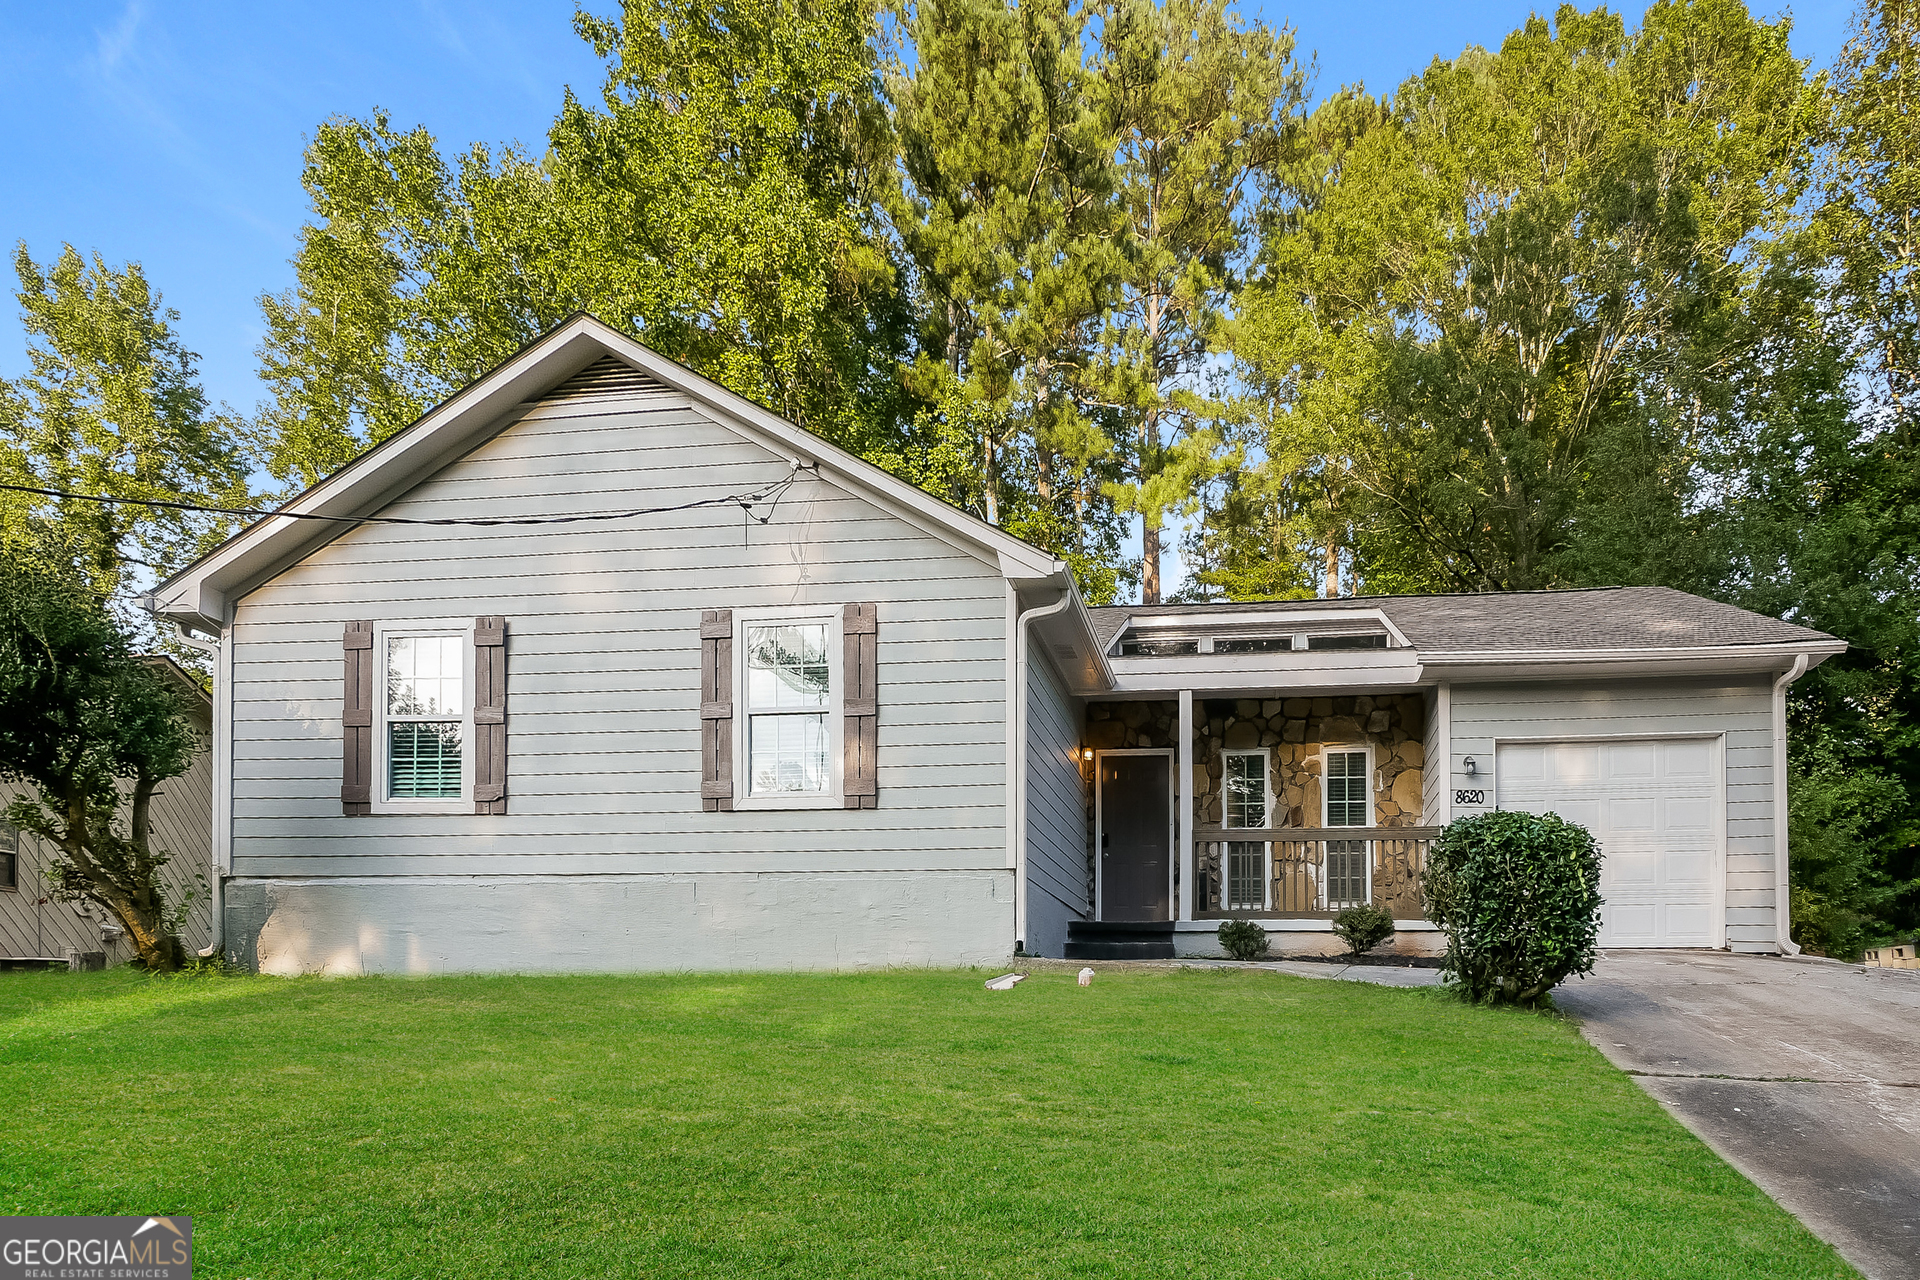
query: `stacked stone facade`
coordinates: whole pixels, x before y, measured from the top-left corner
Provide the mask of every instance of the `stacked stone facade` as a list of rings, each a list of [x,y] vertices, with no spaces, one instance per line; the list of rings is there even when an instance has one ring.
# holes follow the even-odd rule
[[[1381,827],[1422,825],[1425,703],[1420,694],[1225,700],[1196,699],[1193,790],[1196,828],[1223,826],[1223,752],[1266,748],[1269,766],[1270,827],[1319,828],[1324,821],[1322,781],[1323,753],[1328,748],[1371,746],[1373,822]],[[1087,742],[1097,750],[1177,747],[1178,703],[1171,701],[1118,701],[1087,704]],[[1374,896],[1398,915],[1418,914],[1417,887],[1394,870],[1383,847],[1375,857]],[[1219,851],[1201,852],[1199,911],[1219,911]],[[1310,885],[1282,886],[1281,859],[1276,845],[1274,900],[1313,893]]]

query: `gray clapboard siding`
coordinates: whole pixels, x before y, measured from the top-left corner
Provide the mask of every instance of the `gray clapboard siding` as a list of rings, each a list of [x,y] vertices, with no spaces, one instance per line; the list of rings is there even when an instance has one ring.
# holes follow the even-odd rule
[[[748,914],[730,923],[654,922],[667,933],[686,927],[677,954],[702,967],[721,967],[747,919],[754,934],[808,930],[811,915],[783,911],[738,886],[769,877],[826,877],[823,900],[882,893],[857,926],[885,937],[855,939],[856,916],[829,910],[824,933],[791,946],[792,964],[865,963],[861,956],[922,954],[901,939],[924,933],[934,958],[1003,957],[1012,943],[1012,875],[1006,864],[1006,586],[997,568],[854,494],[804,474],[790,486],[769,525],[748,524],[733,506],[594,524],[487,528],[366,526],[346,532],[237,601],[233,631],[233,924],[266,967],[325,968],[350,925],[427,946],[439,968],[635,967],[633,960],[575,964],[525,923],[518,934],[475,923],[471,940],[430,944],[422,911],[457,920],[467,885],[491,878],[486,901],[516,900],[527,923],[575,902],[573,929],[623,938],[632,921],[573,887],[597,875],[679,886],[638,902],[707,901],[709,890]],[[700,797],[698,626],[702,609],[877,603],[879,809],[704,812]],[[508,626],[508,814],[342,816],[339,804],[339,625],[349,618],[467,624],[477,615],[504,615]],[[665,505],[762,489],[792,476],[791,463],[711,421],[684,398],[647,383],[620,396],[537,409],[391,504],[382,514],[413,517],[546,515]],[[968,886],[957,899],[910,888],[913,871]],[[967,902],[965,921],[928,921],[923,906]],[[274,897],[285,876],[312,881],[290,897]],[[407,968],[384,951],[372,968]],[[295,907],[316,917],[295,929]]]
[[[1495,742],[1499,738],[1561,736],[1572,738],[1632,734],[1725,733],[1726,904],[1729,943],[1736,947],[1771,948],[1775,938],[1774,839],[1770,684],[1763,679],[1719,684],[1670,681],[1454,686],[1452,696],[1453,760],[1473,753],[1481,770],[1473,785],[1497,795]],[[1450,786],[1467,785],[1458,778]]]
[[[1041,955],[1062,956],[1068,920],[1090,918],[1093,908],[1088,894],[1086,802],[1079,757],[1080,712],[1036,644],[1030,649],[1027,688],[1027,777],[1026,784],[1027,950]]]
[[[387,854],[380,863],[380,876],[468,874],[472,849],[486,854],[484,875],[518,877],[535,896],[548,878],[614,874],[851,874],[907,871],[976,872],[971,851],[915,848],[911,857],[880,853],[851,853],[831,848],[751,850],[726,855],[634,852],[617,854],[535,853],[502,851],[482,841],[472,840],[438,854],[411,851]],[[366,875],[368,862],[348,849],[335,852],[322,849],[305,856],[291,854],[258,860],[248,879]],[[1002,939],[1003,956],[1013,941],[1011,933]]]
[[[151,806],[151,837],[155,846],[172,854],[160,877],[172,903],[194,894],[180,936],[189,953],[206,946],[210,940],[211,796],[212,765],[210,752],[197,753],[187,772],[160,785]],[[103,949],[98,926],[66,903],[40,902],[47,892],[42,870],[51,865],[53,850],[31,835],[22,833],[16,892],[0,891],[0,955],[63,957],[69,949],[87,951]],[[136,953],[124,936],[107,949],[110,963],[123,963]],[[0,809],[30,790],[18,784],[0,783]],[[198,716],[197,727],[206,734],[211,726]]]

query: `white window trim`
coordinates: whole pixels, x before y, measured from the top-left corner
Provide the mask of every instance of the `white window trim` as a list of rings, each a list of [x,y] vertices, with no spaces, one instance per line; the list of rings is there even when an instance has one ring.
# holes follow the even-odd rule
[[[473,709],[475,669],[473,646],[473,623],[439,619],[377,623],[374,630],[374,655],[373,776],[370,791],[370,811],[375,814],[470,814],[472,810],[474,739]],[[459,797],[411,798],[388,798],[387,791],[390,782],[387,671],[388,639],[418,636],[453,636],[463,639],[461,713],[461,791]]]
[[[1274,806],[1271,747],[1222,749],[1221,820],[1223,829],[1237,829],[1228,825],[1228,800],[1226,786],[1228,758],[1238,756],[1257,756],[1262,759],[1261,774],[1265,789],[1265,804],[1267,821],[1263,824],[1263,828],[1271,828],[1277,825],[1273,822]]]
[[[1323,744],[1320,756],[1321,769],[1320,776],[1322,799],[1320,826],[1324,829],[1332,829],[1328,821],[1328,807],[1330,803],[1329,764],[1327,757],[1333,754],[1363,753],[1366,757],[1364,778],[1368,820],[1363,826],[1372,827],[1377,824],[1377,800],[1374,783],[1374,752],[1371,744],[1330,744]]]
[[[1229,804],[1227,792],[1228,758],[1238,756],[1256,756],[1261,759],[1260,773],[1264,786],[1265,822],[1262,829],[1275,827],[1275,791],[1272,773],[1271,747],[1222,749],[1221,800],[1221,820],[1223,831],[1246,830],[1229,825]],[[1260,903],[1256,910],[1270,909],[1272,894],[1272,847],[1270,842],[1239,841],[1228,838],[1230,843],[1258,843],[1261,848],[1262,859]],[[1231,880],[1230,851],[1223,842],[1220,866],[1222,911],[1243,909],[1229,906]]]
[[[1337,744],[1322,744],[1320,777],[1322,798],[1321,826],[1323,830],[1336,831],[1343,828],[1331,827],[1327,821],[1330,796],[1328,755],[1364,753],[1365,767],[1362,775],[1367,808],[1365,828],[1375,827],[1378,820],[1374,770],[1374,751],[1371,743]],[[1320,894],[1322,906],[1329,910],[1331,882],[1326,862],[1328,856],[1323,843]],[[1372,841],[1365,841],[1364,864],[1366,872],[1363,901],[1372,901]],[[1341,838],[1330,836],[1326,839]]]
[[[836,809],[844,808],[844,607],[837,605],[736,610],[734,616],[733,713],[734,811]],[[815,794],[793,793],[754,796],[751,789],[750,727],[753,713],[748,692],[748,652],[745,638],[749,627],[771,623],[825,623],[828,629],[827,650],[831,694],[824,711],[828,719],[828,790]]]

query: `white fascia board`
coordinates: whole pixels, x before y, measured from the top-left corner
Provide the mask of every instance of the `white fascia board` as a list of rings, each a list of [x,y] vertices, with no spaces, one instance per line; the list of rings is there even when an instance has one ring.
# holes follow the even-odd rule
[[[1598,677],[1720,674],[1752,674],[1781,671],[1804,653],[1811,667],[1848,649],[1845,641],[1825,640],[1776,644],[1681,647],[1654,649],[1426,652],[1421,655],[1429,677],[1437,680],[1490,681],[1553,679],[1582,675]]]
[[[1275,655],[1253,654],[1205,654],[1112,660],[1118,690],[1127,693],[1168,693],[1187,688],[1203,694],[1260,696],[1344,692],[1406,692],[1432,681],[1412,650],[1382,650],[1291,652]]]
[[[525,405],[608,354],[689,397],[720,424],[782,456],[820,464],[823,478],[864,494],[891,513],[994,566],[1006,576],[1053,577],[1065,569],[1055,558],[945,503],[662,356],[584,314],[568,320],[379,445],[284,505],[283,512],[344,517],[372,514],[516,420]],[[231,600],[352,525],[278,515],[265,516],[158,587],[151,596],[155,615],[218,631]]]

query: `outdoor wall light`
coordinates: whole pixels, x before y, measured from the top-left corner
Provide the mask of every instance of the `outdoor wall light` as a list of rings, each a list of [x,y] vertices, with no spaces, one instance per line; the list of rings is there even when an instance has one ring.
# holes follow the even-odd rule
[[[1081,753],[1083,761],[1091,763],[1094,758],[1094,750],[1090,745],[1082,746]]]
[[[1477,775],[1477,764],[1474,757],[1470,755],[1464,758],[1463,763],[1464,772],[1470,777]]]

